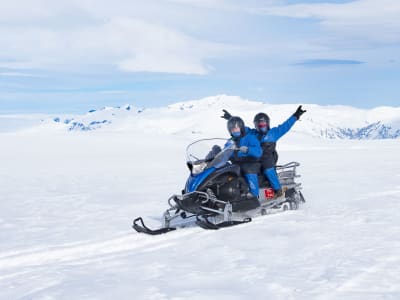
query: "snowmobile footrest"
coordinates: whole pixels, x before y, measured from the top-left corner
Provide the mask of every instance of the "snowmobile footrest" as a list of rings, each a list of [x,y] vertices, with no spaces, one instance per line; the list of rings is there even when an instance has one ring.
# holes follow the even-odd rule
[[[177,229],[173,227],[171,227],[162,228],[155,230],[153,230],[149,228],[146,226],[145,225],[142,218],[140,216],[133,221],[133,225],[132,226],[137,232],[152,235],[157,235],[169,232],[175,230]],[[139,221],[142,224],[138,224]]]
[[[246,218],[241,221],[227,221],[216,224],[215,224],[211,222],[206,218],[203,220],[202,220],[198,218],[196,222],[196,224],[204,229],[212,230],[216,230],[222,228],[229,227],[242,224],[245,223],[251,222],[253,220],[250,218]]]

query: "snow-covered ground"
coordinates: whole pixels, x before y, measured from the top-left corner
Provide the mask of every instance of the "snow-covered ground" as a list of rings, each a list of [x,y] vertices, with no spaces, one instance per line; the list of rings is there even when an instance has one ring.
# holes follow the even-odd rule
[[[196,228],[181,229],[161,236],[148,236],[134,232],[130,226],[134,217],[143,216],[152,228],[159,226],[161,214],[167,206],[166,200],[171,194],[180,192],[188,174],[185,164],[185,146],[198,136],[194,134],[181,134],[165,129],[143,134],[132,128],[113,130],[78,132],[35,130],[0,133],[0,299],[67,299],[349,299],[400,299],[400,180],[399,139],[377,140],[329,140],[311,137],[295,131],[289,133],[279,142],[280,164],[294,160],[301,162],[300,172],[307,203],[298,210],[260,217],[245,225],[213,231]]]

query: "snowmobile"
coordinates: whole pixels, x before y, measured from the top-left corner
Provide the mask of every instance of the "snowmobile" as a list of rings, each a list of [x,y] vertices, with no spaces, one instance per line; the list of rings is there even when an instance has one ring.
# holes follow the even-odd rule
[[[134,219],[132,227],[138,232],[154,235],[169,232],[181,227],[187,227],[195,224],[205,229],[217,229],[250,222],[254,216],[264,215],[278,211],[296,210],[305,200],[301,192],[301,183],[297,183],[295,179],[301,176],[297,174],[298,161],[276,166],[276,168],[283,192],[282,196],[277,196],[260,171],[259,177],[260,189],[258,198],[249,192],[249,187],[237,164],[232,164],[229,159],[237,149],[233,146],[226,146],[227,139],[213,138],[197,140],[186,147],[186,160],[190,173],[185,186],[180,195],[172,195],[168,200],[169,207],[162,216],[162,228],[153,230],[147,227],[141,217]]]

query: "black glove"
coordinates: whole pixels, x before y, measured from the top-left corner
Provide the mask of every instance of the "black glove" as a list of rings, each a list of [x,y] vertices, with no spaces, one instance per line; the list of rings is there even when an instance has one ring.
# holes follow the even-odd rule
[[[223,109],[224,115],[220,117],[225,119],[228,120],[233,116],[227,111],[227,110]]]
[[[248,147],[246,146],[241,146],[239,149],[239,151],[245,154],[248,153]]]
[[[297,109],[295,113],[292,115],[295,116],[297,119],[298,121],[300,117],[304,112],[305,114],[306,110],[302,110],[302,105],[300,105]]]
[[[220,152],[221,152],[221,147],[217,145],[214,145],[211,150],[207,155],[205,159],[207,161],[209,161],[215,158],[216,155]]]

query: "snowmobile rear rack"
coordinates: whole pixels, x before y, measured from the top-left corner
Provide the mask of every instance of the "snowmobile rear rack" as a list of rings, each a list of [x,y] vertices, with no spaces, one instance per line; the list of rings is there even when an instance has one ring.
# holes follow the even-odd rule
[[[144,233],[152,235],[157,235],[169,232],[175,230],[177,229],[174,227],[170,227],[162,228],[155,230],[153,230],[149,228],[146,226],[145,225],[142,218],[140,216],[133,221],[133,223],[132,227],[138,232]],[[139,221],[142,224],[138,224]]]

